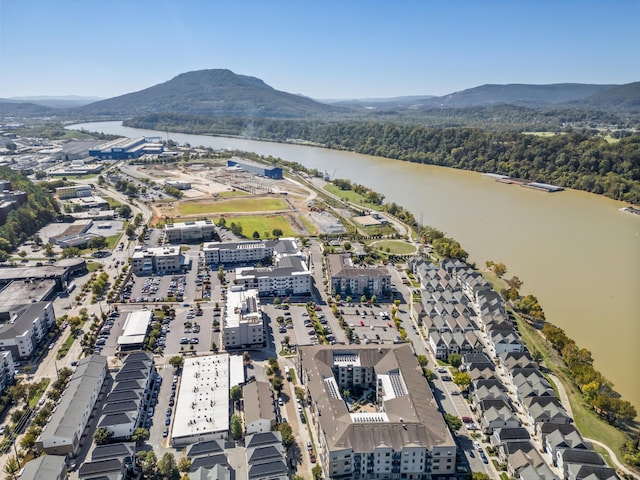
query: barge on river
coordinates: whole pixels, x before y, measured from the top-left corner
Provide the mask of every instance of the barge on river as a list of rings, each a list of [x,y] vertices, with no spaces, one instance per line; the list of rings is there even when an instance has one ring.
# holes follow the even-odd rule
[[[517,184],[523,187],[549,192],[556,192],[564,190],[564,187],[554,185],[545,183],[537,182],[531,182],[527,180],[520,179],[511,177],[504,175],[492,173],[484,173],[483,175],[487,177],[495,179],[497,182],[511,184]]]

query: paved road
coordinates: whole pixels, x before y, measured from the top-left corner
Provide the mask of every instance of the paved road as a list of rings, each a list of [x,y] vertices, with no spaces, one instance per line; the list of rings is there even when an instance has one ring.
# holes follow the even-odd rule
[[[614,451],[607,445],[597,440],[585,437],[585,440],[597,445],[606,450],[616,467],[620,470],[636,479],[640,479],[640,474],[637,473],[631,470],[621,462],[618,459]],[[573,411],[565,388],[562,382],[556,377],[550,374],[548,375],[556,385],[561,402],[568,414],[573,418]]]

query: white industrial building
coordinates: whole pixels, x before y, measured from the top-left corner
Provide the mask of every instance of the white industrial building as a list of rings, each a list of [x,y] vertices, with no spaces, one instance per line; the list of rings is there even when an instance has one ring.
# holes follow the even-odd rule
[[[77,451],[88,421],[91,415],[107,374],[107,358],[97,355],[92,355],[81,360],[71,378],[49,421],[40,434],[35,445],[41,450],[50,455],[69,455],[73,457]]]
[[[171,444],[175,447],[180,447],[194,443],[226,438],[229,430],[229,404],[230,370],[229,354],[219,354],[185,359],[183,367],[171,435]]]
[[[166,180],[164,183],[165,186],[167,186],[178,189],[179,190],[187,190],[192,188],[191,183],[187,181],[173,180]]]
[[[214,238],[215,230],[215,224],[210,220],[201,220],[197,221],[193,221],[172,223],[166,223],[164,230],[166,237],[167,243],[173,243],[203,241],[209,241]]]
[[[223,329],[223,339],[226,350],[251,347],[260,347],[264,346],[265,340],[264,323],[262,313],[259,302],[258,291],[253,289],[247,290],[240,286],[235,285],[231,287],[227,294],[224,314]]]
[[[147,310],[142,310],[135,312],[129,313],[123,326],[123,331],[121,336],[119,336],[117,342],[119,350],[136,350],[142,348],[146,336],[151,322],[153,318],[152,312]]]

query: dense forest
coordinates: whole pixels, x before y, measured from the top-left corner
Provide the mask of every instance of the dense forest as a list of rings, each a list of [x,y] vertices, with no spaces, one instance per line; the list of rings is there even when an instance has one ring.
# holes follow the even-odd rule
[[[483,172],[491,172],[534,181],[550,183],[603,195],[640,206],[640,135],[630,135],[612,144],[600,136],[581,133],[569,133],[550,136],[538,136],[512,132],[489,131],[477,128],[435,128],[411,125],[371,122],[349,122],[321,123],[290,120],[248,119],[196,116],[173,114],[155,114],[125,122],[127,126],[158,129],[201,134],[236,135],[280,141],[304,140],[334,149],[340,149],[401,160]]]
[[[55,219],[59,212],[59,207],[51,194],[42,186],[34,184],[20,173],[5,167],[0,167],[0,179],[10,181],[13,190],[20,190],[26,192],[28,196],[26,203],[8,214],[7,221],[0,228],[0,258],[4,257],[11,252],[22,242]]]

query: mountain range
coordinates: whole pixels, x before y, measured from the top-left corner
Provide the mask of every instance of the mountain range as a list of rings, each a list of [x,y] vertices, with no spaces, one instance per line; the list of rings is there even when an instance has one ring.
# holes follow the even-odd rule
[[[498,105],[509,105],[532,108],[568,108],[615,112],[623,111],[640,113],[640,82],[618,85],[605,85],[570,83],[539,85],[524,84],[484,85],[441,96],[429,95],[374,99],[332,100],[320,101],[274,89],[258,78],[237,74],[225,69],[213,69],[183,73],[166,82],[135,92],[82,105],[86,98],[24,98],[27,102],[20,102],[21,99],[0,99],[1,115],[48,115],[125,118],[155,113],[176,113],[200,115],[304,119],[361,118],[372,111],[397,113],[406,110],[430,110],[446,108],[492,107]],[[72,109],[68,102],[76,102]]]

